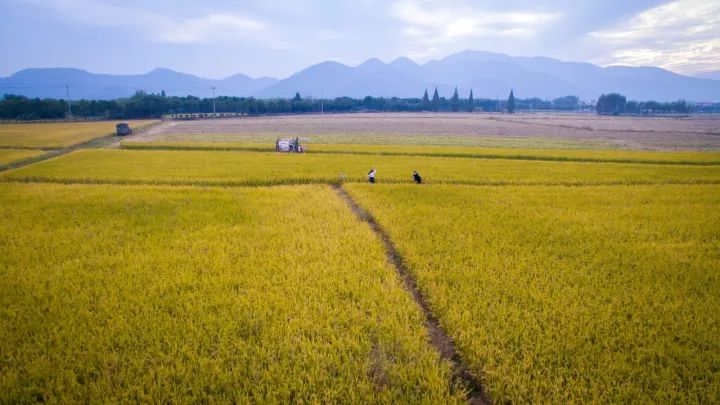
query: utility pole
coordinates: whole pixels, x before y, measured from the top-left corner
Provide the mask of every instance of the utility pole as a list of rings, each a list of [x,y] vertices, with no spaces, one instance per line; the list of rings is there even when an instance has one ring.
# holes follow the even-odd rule
[[[68,111],[68,119],[72,119],[72,115],[70,103],[69,92],[69,85],[66,84],[66,95]]]
[[[213,118],[216,118],[216,106],[215,93],[216,87],[214,86],[212,86],[213,94]]]

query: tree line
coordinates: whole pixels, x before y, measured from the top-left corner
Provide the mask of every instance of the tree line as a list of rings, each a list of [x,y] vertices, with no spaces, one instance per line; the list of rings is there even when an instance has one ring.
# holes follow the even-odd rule
[[[331,99],[302,98],[298,92],[293,98],[259,99],[251,97],[238,97],[220,96],[214,99],[216,112],[232,112],[252,115],[323,112],[347,112],[370,111],[405,112],[461,112],[485,111],[489,112],[523,110],[576,110],[582,105],[576,96],[569,96],[551,100],[542,100],[538,98],[516,99],[511,96],[508,100],[497,99],[475,98],[471,90],[466,98],[461,98],[456,88],[451,98],[441,97],[436,88],[431,99],[426,91],[422,98],[373,97],[367,96],[361,99],[342,97]],[[5,95],[0,101],[0,120],[57,120],[69,118],[70,112],[73,118],[86,119],[113,119],[156,118],[168,114],[195,113],[213,113],[213,98],[208,98],[167,96],[163,93],[155,94],[138,91],[132,97],[113,100],[87,100],[71,101],[69,110],[66,100],[59,99],[47,99],[31,98],[15,95]]]
[[[720,111],[720,103],[716,103],[707,105],[692,105],[683,100],[671,102],[641,101],[627,100],[626,96],[616,93],[610,93],[601,95],[596,105],[596,112],[601,115],[641,115],[664,114],[686,114],[694,112],[716,112]]]
[[[575,96],[567,96],[549,100],[534,98],[515,98],[513,90],[507,99],[475,98],[471,90],[466,98],[461,98],[456,89],[450,98],[441,97],[436,87],[431,98],[426,90],[422,98],[373,97],[369,96],[360,99],[345,97],[330,99],[302,98],[298,92],[293,98],[259,99],[251,97],[238,97],[220,96],[214,99],[210,98],[167,96],[163,92],[155,94],[138,91],[132,97],[112,100],[85,100],[71,101],[69,108],[66,100],[31,98],[15,95],[5,95],[0,101],[0,120],[58,120],[70,118],[83,119],[115,119],[158,118],[167,114],[190,113],[212,113],[214,100],[216,112],[232,112],[253,115],[324,112],[348,112],[371,111],[406,112],[439,111],[445,112],[500,111],[507,112],[537,110],[573,111],[580,110],[592,111],[595,107],[600,114],[683,112],[688,112],[695,107],[682,101],[675,103],[638,102],[630,101],[619,95],[603,95],[595,106],[584,104]],[[720,111],[720,104],[713,107]]]

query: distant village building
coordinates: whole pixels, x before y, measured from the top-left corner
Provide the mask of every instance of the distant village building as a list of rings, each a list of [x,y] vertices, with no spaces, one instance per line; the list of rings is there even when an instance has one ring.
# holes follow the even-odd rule
[[[163,120],[190,120],[212,118],[225,118],[240,117],[246,114],[235,112],[227,112],[225,113],[178,113],[166,114],[162,116]]]

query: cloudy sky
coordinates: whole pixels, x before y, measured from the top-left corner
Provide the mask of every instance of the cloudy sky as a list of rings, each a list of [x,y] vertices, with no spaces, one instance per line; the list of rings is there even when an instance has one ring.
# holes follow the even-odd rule
[[[720,0],[506,0],[502,1],[424,0],[266,0],[262,1],[98,0],[0,0],[0,77],[28,67],[76,67],[99,73],[142,73],[157,67],[165,67],[210,78],[221,78],[240,72],[255,76],[284,77],[311,64],[331,59],[354,66],[373,56],[388,61],[400,56],[423,62],[466,49],[484,50],[519,56],[548,56],[565,60],[586,61],[598,64],[655,65],[688,75],[720,70]]]

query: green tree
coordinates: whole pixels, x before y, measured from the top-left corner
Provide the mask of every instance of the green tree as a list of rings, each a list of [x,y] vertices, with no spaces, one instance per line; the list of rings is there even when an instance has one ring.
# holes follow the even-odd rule
[[[452,111],[455,112],[459,111],[460,105],[459,97],[457,87],[456,87],[453,95],[450,102],[451,108]]]
[[[553,100],[554,108],[562,110],[573,110],[579,107],[579,98],[576,96],[565,96],[563,97],[557,98]]]
[[[422,99],[422,110],[425,111],[429,111],[431,108],[431,104],[427,91],[427,89],[426,88]]]
[[[596,109],[597,114],[602,115],[617,115],[622,114],[625,110],[625,106],[627,101],[626,97],[620,94],[616,93],[610,93],[601,95],[597,102]],[[650,101],[646,103],[646,108],[650,109],[652,105]]]
[[[293,103],[300,102],[302,101],[302,99],[299,93],[300,92],[296,92],[296,93],[292,100]]]
[[[439,110],[440,100],[438,92],[437,87],[435,87],[434,96],[433,94],[432,103],[432,107],[433,111],[437,112]]]
[[[475,107],[474,104],[473,91],[471,88],[468,101],[467,111],[469,112],[473,112]]]
[[[514,113],[515,109],[515,99],[513,90],[511,88],[511,91],[508,98],[507,105],[507,109],[508,113]]]

